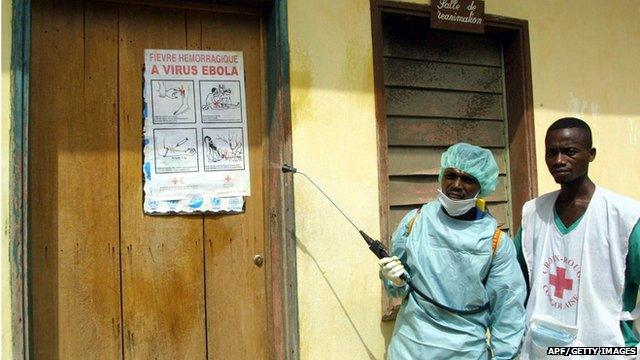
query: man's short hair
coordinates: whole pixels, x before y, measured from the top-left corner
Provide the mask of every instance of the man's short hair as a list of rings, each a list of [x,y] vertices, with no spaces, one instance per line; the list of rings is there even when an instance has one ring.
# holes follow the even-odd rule
[[[565,129],[572,128],[579,128],[585,131],[586,138],[588,149],[592,148],[592,132],[588,124],[582,120],[574,117],[566,117],[557,120],[548,128],[547,133],[553,130]]]

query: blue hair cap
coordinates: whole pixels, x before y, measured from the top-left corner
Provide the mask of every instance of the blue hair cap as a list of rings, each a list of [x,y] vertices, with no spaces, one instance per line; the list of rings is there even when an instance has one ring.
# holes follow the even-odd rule
[[[496,162],[491,151],[477,146],[466,143],[458,143],[451,146],[442,154],[441,161],[441,166],[439,174],[439,182],[442,183],[443,175],[446,168],[454,168],[464,172],[474,177],[478,182],[480,186],[480,197],[486,197],[495,191],[497,185],[499,170]]]

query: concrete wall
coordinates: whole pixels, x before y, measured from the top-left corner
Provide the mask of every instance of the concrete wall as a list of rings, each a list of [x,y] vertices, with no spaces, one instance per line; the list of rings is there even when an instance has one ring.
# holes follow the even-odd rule
[[[533,2],[525,0],[487,0],[486,13],[529,20],[530,33],[539,191],[543,193],[557,188],[544,165],[544,135],[547,127],[560,116],[579,116],[592,125],[598,155],[591,168],[592,177],[599,184],[640,200],[640,187],[634,186],[640,174],[637,156],[640,152],[640,103],[637,99],[640,77],[637,61],[640,56],[640,23],[635,20],[640,14],[640,2],[617,0],[541,0]],[[372,235],[379,235],[376,131],[374,105],[370,6],[368,0],[319,1],[289,0],[289,31],[291,55],[291,80],[294,164],[314,177],[359,226]],[[295,194],[301,354],[303,359],[333,358],[344,359],[383,359],[392,324],[381,323],[380,289],[375,258],[369,253],[356,232],[301,176],[295,180]]]
[[[11,309],[11,296],[9,285],[10,273],[9,256],[8,221],[9,201],[8,197],[9,189],[9,173],[10,169],[9,152],[10,114],[10,69],[11,47],[11,0],[2,0],[1,7],[1,34],[2,38],[1,63],[1,92],[0,103],[2,116],[0,122],[0,218],[2,229],[0,243],[0,299],[1,319],[0,332],[2,336],[2,344],[0,349],[1,359],[12,359]]]

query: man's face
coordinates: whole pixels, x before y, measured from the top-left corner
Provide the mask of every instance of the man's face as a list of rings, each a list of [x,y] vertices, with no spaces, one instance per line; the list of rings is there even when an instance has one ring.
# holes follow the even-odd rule
[[[545,140],[545,158],[547,166],[556,183],[567,183],[579,178],[587,175],[589,162],[593,161],[595,157],[595,149],[589,146],[586,130],[579,128],[567,128],[548,131]]]
[[[444,171],[442,183],[442,190],[447,197],[456,200],[469,199],[474,197],[479,192],[480,186],[477,180],[472,176],[456,168],[448,168]]]

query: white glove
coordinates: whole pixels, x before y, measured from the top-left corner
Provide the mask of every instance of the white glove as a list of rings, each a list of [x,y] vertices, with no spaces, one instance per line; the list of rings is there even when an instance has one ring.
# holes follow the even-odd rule
[[[400,277],[401,275],[406,273],[404,267],[397,256],[392,257],[386,257],[379,260],[379,264],[381,268],[381,273],[384,278],[392,282],[393,285],[397,287],[402,287],[407,283],[402,279]]]

